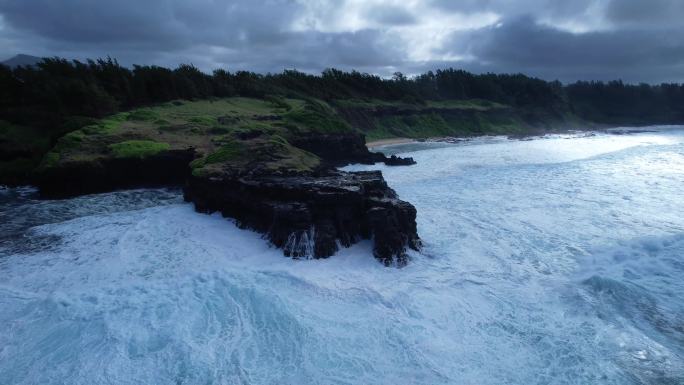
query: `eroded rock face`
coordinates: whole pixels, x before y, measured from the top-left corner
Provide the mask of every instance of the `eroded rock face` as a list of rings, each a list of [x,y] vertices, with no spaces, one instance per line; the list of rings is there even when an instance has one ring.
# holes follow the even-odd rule
[[[325,258],[331,256],[341,247],[348,247],[362,239],[374,240],[374,256],[385,264],[403,266],[407,261],[407,249],[417,249],[420,243],[416,230],[416,210],[412,205],[399,199],[394,191],[388,187],[380,171],[353,173],[338,171],[333,166],[353,162],[373,163],[383,161],[392,165],[414,164],[413,160],[370,153],[365,146],[362,136],[353,133],[303,137],[296,148],[284,142],[257,138],[240,138],[238,156],[230,153],[212,164],[193,149],[163,151],[157,154],[140,158],[117,158],[110,154],[95,155],[86,161],[76,157],[62,161],[40,173],[36,181],[44,197],[55,198],[127,188],[167,185],[184,185],[185,199],[194,203],[197,211],[206,213],[221,212],[224,216],[236,219],[239,226],[256,230],[288,256],[295,258]],[[319,154],[320,159],[300,149]]]
[[[174,185],[182,185],[190,172],[189,163],[196,157],[194,149],[186,150],[171,150],[143,158],[106,158],[99,160],[78,161],[68,162],[59,167],[51,168],[40,173],[34,177],[34,181],[40,189],[41,196],[45,198],[63,198],[85,194],[111,191],[117,189]]]
[[[235,218],[239,226],[262,232],[273,245],[283,249],[285,255],[297,258],[324,258],[333,255],[340,246],[347,247],[362,239],[374,239],[374,256],[387,265],[396,264],[403,267],[407,261],[407,248],[418,249],[420,242],[416,229],[416,209],[410,204],[398,199],[395,192],[387,185],[379,171],[352,173],[328,170],[318,175],[268,176],[240,176],[227,174],[219,176],[188,178],[184,191],[186,200],[194,202],[197,211],[208,213],[217,211],[228,217]]]

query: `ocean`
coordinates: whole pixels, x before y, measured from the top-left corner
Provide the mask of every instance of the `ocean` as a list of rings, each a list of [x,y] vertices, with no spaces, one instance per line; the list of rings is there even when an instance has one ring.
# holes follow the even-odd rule
[[[291,260],[253,231],[238,229],[230,219],[196,213],[176,189],[133,190],[48,201],[40,200],[32,187],[0,189],[0,384],[593,384],[684,384],[684,127],[669,126],[616,132],[549,135],[524,141],[489,136],[456,143],[416,143],[386,147],[380,150],[413,157],[418,164],[406,167],[350,165],[345,170],[380,169],[399,196],[417,207],[418,231],[425,245],[404,268],[386,268],[372,257],[370,241],[364,241],[326,260]]]

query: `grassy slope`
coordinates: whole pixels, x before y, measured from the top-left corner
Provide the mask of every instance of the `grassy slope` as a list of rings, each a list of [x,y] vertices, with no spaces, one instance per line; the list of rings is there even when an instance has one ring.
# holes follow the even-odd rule
[[[194,101],[177,101],[116,114],[100,120],[86,119],[88,125],[64,135],[50,151],[51,139],[42,137],[39,131],[0,122],[0,149],[5,153],[19,149],[30,155],[0,160],[0,180],[11,180],[12,175],[24,176],[38,165],[38,171],[70,162],[89,162],[115,157],[144,157],[168,150],[195,149],[202,158],[192,164],[198,174],[217,171],[222,168],[244,169],[252,167],[264,167],[270,170],[312,170],[320,162],[316,156],[290,145],[288,140],[302,133],[313,132],[327,133],[357,130],[364,132],[368,141],[396,137],[424,138],[443,136],[463,136],[489,134],[522,134],[531,128],[507,106],[484,100],[463,100],[429,101],[419,104],[396,101],[364,100],[337,100],[330,105],[318,100],[287,99],[276,97],[261,99],[235,97],[234,98]],[[336,111],[345,109],[361,115],[366,123],[353,128]],[[397,114],[373,114],[378,110],[403,111]]]
[[[202,156],[192,164],[195,173],[200,174],[227,168],[240,169],[260,167],[282,172],[311,170],[319,164],[319,159],[314,155],[290,145],[287,139],[304,132],[330,132],[352,130],[347,124],[334,114],[333,110],[323,102],[270,98],[266,100],[236,97],[226,99],[195,101],[178,101],[117,114],[102,120],[95,124],[70,133],[61,138],[56,145],[43,159],[40,168],[45,169],[69,162],[89,162],[114,157],[133,157],[142,158],[168,150],[181,150],[193,148]]]
[[[351,112],[350,114],[363,121],[363,129],[368,141],[399,137],[418,138],[425,138],[447,136],[467,136],[491,134],[524,134],[535,129],[521,118],[515,110],[505,105],[485,100],[474,99],[472,100],[459,100],[427,101],[423,104],[407,103],[399,101],[359,100],[339,100],[334,103],[337,107]],[[387,111],[401,111],[401,113],[387,113]],[[378,114],[379,111],[385,111],[385,114]]]
[[[367,140],[375,140],[399,137],[416,138],[416,139],[449,136],[467,136],[493,134],[513,134],[525,131],[525,125],[514,117],[499,118],[485,114],[479,114],[467,118],[446,116],[442,114],[431,112],[405,116],[389,116],[375,119],[377,127],[366,132]]]

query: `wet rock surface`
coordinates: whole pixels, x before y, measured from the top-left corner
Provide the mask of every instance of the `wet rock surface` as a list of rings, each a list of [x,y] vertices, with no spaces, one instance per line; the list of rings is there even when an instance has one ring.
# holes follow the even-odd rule
[[[34,178],[34,183],[39,187],[41,198],[64,198],[93,193],[106,192],[119,189],[176,185],[182,185],[188,176],[190,171],[188,164],[196,157],[194,149],[176,150],[165,151],[155,155],[144,158],[106,158],[97,160],[75,161],[62,164],[58,167],[51,168],[38,173]]]
[[[207,213],[220,212],[227,217],[235,218],[239,226],[261,232],[275,246],[283,249],[285,255],[297,258],[323,258],[331,256],[341,247],[347,247],[363,239],[374,239],[374,256],[386,265],[404,266],[407,261],[407,249],[418,249],[420,242],[416,229],[416,210],[412,205],[397,198],[396,193],[387,185],[379,171],[353,173],[331,170],[326,170],[314,175],[271,176],[265,175],[235,175],[227,173],[219,176],[189,178],[184,189],[185,200],[194,202],[197,211]]]

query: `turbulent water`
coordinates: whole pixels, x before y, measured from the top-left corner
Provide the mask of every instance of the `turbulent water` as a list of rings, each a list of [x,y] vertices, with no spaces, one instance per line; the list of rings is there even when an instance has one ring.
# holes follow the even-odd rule
[[[268,246],[256,233],[238,229],[225,218],[198,214],[173,190],[141,190],[95,195],[60,201],[38,201],[31,189],[0,190],[0,384],[626,384],[684,384],[684,128],[660,126],[659,131],[624,135],[552,136],[526,141],[485,138],[454,145],[424,144],[393,147],[386,151],[409,152],[418,165],[382,169],[389,184],[418,209],[418,229],[426,247],[404,269],[386,268],[372,258],[368,241],[347,249],[327,261],[292,261]]]

